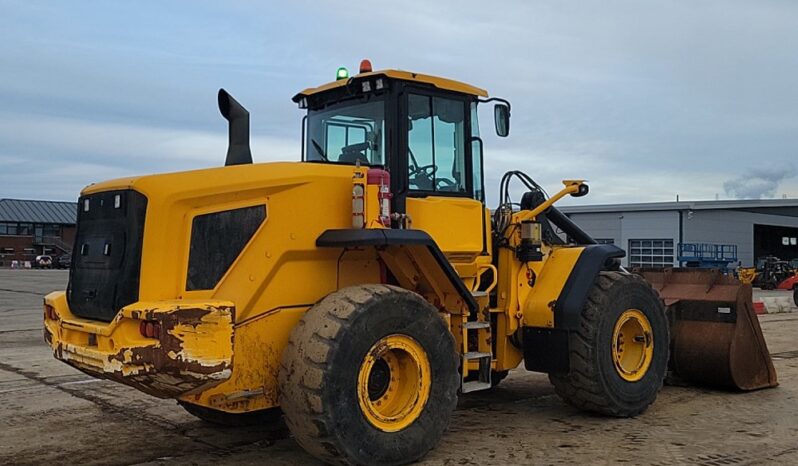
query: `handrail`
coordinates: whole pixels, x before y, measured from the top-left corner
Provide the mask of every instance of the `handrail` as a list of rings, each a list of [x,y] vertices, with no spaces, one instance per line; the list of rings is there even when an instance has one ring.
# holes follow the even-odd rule
[[[489,294],[496,286],[498,282],[498,272],[496,267],[492,264],[483,264],[479,266],[477,273],[475,281],[472,291],[477,291],[481,284],[481,278],[484,273],[488,270],[493,270],[493,280],[489,287],[484,291]]]

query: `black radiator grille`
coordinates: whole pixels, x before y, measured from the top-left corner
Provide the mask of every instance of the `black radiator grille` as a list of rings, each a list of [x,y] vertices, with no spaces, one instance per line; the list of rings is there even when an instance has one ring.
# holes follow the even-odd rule
[[[122,307],[138,301],[142,244],[147,201],[145,196],[133,190],[117,190],[79,197],[77,231],[73,253],[67,297],[71,311],[76,315],[84,318],[110,322]]]

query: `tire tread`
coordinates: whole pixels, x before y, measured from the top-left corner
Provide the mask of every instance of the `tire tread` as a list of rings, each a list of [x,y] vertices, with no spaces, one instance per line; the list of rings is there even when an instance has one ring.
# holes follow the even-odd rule
[[[328,368],[327,358],[334,353],[341,341],[340,337],[352,323],[358,307],[380,296],[390,293],[416,294],[404,289],[389,285],[362,285],[342,289],[327,296],[307,311],[293,331],[282,357],[278,378],[281,391],[280,400],[287,424],[297,442],[310,454],[330,464],[351,464],[330,428],[332,421],[325,410],[322,402],[324,373]],[[308,342],[302,345],[292,342]],[[311,345],[314,351],[307,351]]]
[[[591,357],[597,344],[596,340],[602,312],[608,292],[613,286],[621,285],[621,281],[627,280],[645,283],[661,303],[658,293],[641,276],[612,271],[605,271],[600,273],[581,313],[581,320],[578,330],[571,333],[570,344],[570,372],[566,374],[550,374],[549,378],[553,384],[556,392],[565,402],[579,409],[613,417],[633,417],[643,412],[649,405],[640,405],[632,408],[616,404],[602,382],[597,368]],[[657,391],[661,389],[663,380],[659,379]]]

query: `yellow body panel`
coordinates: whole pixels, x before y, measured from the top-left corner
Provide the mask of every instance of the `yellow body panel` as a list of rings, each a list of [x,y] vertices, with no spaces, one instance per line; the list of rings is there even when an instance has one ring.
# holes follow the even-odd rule
[[[584,248],[580,247],[554,248],[540,269],[535,271],[538,278],[535,286],[530,289],[523,301],[523,325],[537,327],[554,327],[554,318],[553,305],[557,300],[575,265]]]
[[[483,251],[483,219],[485,208],[481,202],[468,198],[431,196],[423,198],[408,198],[406,202],[406,209],[412,220],[412,227],[427,232],[436,242],[441,250],[454,261],[470,262]]]
[[[88,346],[90,335],[95,335],[101,348],[111,337],[119,345],[147,347],[155,344],[140,335],[137,321],[124,318],[142,305],[155,309],[167,309],[180,303],[227,303],[234,312],[233,354],[246,356],[233,358],[226,377],[201,393],[192,390],[179,394],[185,400],[233,412],[276,406],[276,376],[281,352],[294,325],[309,306],[341,285],[338,278],[340,250],[316,248],[315,239],[328,228],[351,228],[353,167],[303,163],[270,163],[218,168],[114,180],[89,186],[82,194],[119,189],[134,189],[148,198],[141,263],[139,303],[129,306],[110,323],[77,319],[72,316],[63,295],[51,296],[48,302],[63,317],[58,323],[48,321],[54,351],[61,344],[72,343]],[[185,291],[192,220],[197,215],[255,205],[266,205],[266,219],[218,284],[213,290]],[[231,330],[227,328],[214,335],[204,334],[200,339],[186,336],[186,349],[198,343],[223,339]],[[379,282],[379,270],[374,261],[359,275],[359,282]],[[88,367],[93,375],[106,376],[111,367]],[[175,389],[159,395],[174,396]]]

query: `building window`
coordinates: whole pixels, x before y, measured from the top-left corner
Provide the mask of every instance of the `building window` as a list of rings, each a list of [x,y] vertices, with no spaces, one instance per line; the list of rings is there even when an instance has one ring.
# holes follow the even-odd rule
[[[0,234],[9,235],[16,235],[17,233],[17,224],[15,223],[0,223]]]
[[[15,251],[13,247],[2,247],[4,248],[0,248],[0,254],[5,255],[12,255],[16,252]]]
[[[614,245],[614,239],[609,238],[611,239],[603,238],[605,239],[595,239],[597,245],[598,244],[603,244]]]
[[[56,224],[37,224],[35,228],[36,236],[52,237],[56,237],[60,236],[60,225]]]
[[[29,236],[33,235],[33,224],[29,223],[19,223],[17,229],[17,235],[24,236]]]
[[[672,239],[629,239],[629,263],[630,267],[638,267],[655,268],[672,267],[674,260],[674,243]]]

